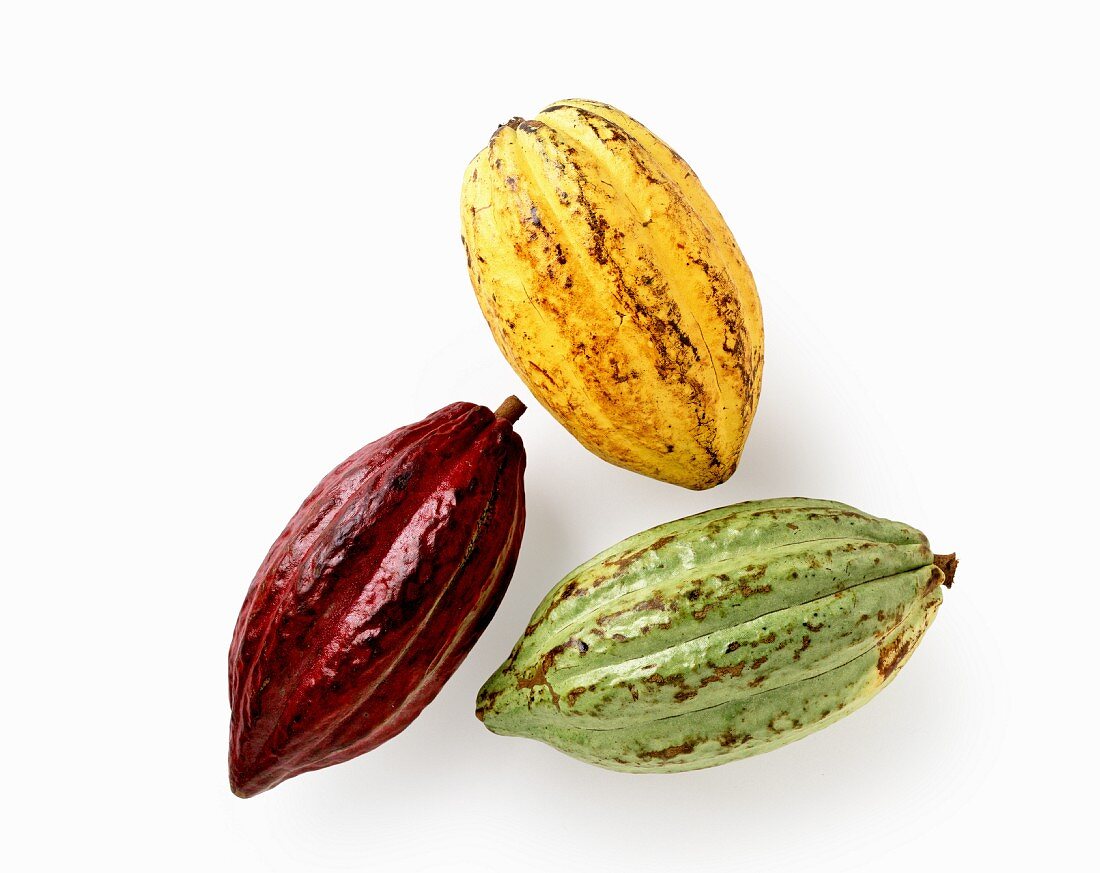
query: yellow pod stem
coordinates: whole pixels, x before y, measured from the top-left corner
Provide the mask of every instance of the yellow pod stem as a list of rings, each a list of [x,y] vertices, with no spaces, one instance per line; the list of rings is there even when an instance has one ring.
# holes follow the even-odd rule
[[[482,311],[503,354],[534,395],[585,447],[615,465],[689,488],[705,489],[725,481],[735,470],[755,412],[763,363],[763,325],[754,280],[726,223],[686,162],[640,123],[608,105],[570,99],[551,105],[532,120],[515,119],[500,127],[467,169],[462,190],[462,221],[470,275]]]

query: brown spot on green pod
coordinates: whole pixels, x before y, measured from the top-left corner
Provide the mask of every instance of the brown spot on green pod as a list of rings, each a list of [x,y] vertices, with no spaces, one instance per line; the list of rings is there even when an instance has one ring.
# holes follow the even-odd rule
[[[685,755],[690,753],[694,750],[696,743],[688,740],[683,743],[658,750],[648,750],[639,752],[638,757],[642,759],[649,759],[668,760],[681,755]]]
[[[742,734],[738,734],[732,730],[728,730],[719,734],[717,738],[719,745],[725,748],[729,748],[748,743],[752,740],[752,735],[748,733]]]
[[[697,621],[702,621],[712,609],[716,608],[716,604],[712,603],[708,603],[700,610],[693,611],[692,615]]]
[[[724,677],[739,677],[742,673],[746,663],[745,661],[741,661],[734,665],[726,667],[713,667],[713,674],[701,680],[700,687],[719,681]]]
[[[879,649],[879,655],[877,663],[877,670],[881,678],[885,681],[899,667],[912,647],[912,640],[907,637],[898,637]]]

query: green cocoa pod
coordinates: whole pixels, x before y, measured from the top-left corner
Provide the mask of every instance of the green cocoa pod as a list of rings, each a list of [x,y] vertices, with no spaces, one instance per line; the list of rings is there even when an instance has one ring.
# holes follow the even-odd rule
[[[834,722],[864,703],[889,682],[918,644],[942,601],[941,585],[951,586],[955,556],[935,556],[922,533],[904,524],[877,518],[837,502],[797,498],[740,503],[664,524],[628,538],[569,573],[543,600],[510,656],[478,694],[477,714],[492,732],[541,740],[576,758],[614,770],[634,772],[672,772],[704,768],[774,749]]]

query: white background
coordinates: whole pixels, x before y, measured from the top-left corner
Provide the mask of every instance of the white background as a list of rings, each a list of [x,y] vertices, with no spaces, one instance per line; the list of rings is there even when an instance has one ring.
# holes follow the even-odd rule
[[[446,8],[356,3],[4,3],[0,17],[0,288],[3,294],[3,609],[5,854],[24,870],[862,870],[1083,869],[1095,778],[1096,545],[1095,380],[1098,210],[1097,31],[1084,3],[696,4],[455,4]],[[610,467],[584,451],[536,404],[518,424],[528,450],[529,525],[517,573],[497,618],[443,693],[405,733],[369,755],[242,802],[228,791],[226,649],[244,591],[269,544],[318,478],[360,445],[458,398],[494,406],[510,392],[531,400],[494,346],[467,281],[456,210],[462,170],[499,123],[570,95],[610,101],[638,117],[690,160],[726,216],[758,279],[768,333],[763,398],[739,473],[720,488],[696,494]],[[959,551],[959,579],[914,660],[876,701],[838,725],[778,752],[699,773],[643,777],[601,772],[530,741],[492,736],[473,716],[473,699],[547,589],[574,565],[631,532],[718,504],[792,494],[833,498],[922,527],[938,551]]]

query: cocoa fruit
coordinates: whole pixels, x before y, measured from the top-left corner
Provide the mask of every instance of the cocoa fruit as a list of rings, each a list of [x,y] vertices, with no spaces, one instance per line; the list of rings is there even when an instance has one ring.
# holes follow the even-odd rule
[[[323,479],[276,540],[252,582],[235,627],[229,657],[229,681],[232,712],[229,764],[232,791],[250,797],[298,774],[343,762],[373,749],[406,728],[456,670],[491,619],[513,574],[524,526],[524,448],[512,425],[524,406],[512,397],[496,412],[471,403],[454,403],[359,450]]]
[[[892,680],[920,643],[953,580],[957,561],[954,555],[934,555],[925,536],[911,525],[879,518],[832,500],[785,498],[736,504],[666,523],[627,538],[569,573],[542,601],[507,661],[481,688],[476,713],[495,733],[537,739],[581,760],[620,772],[669,773],[709,767],[772,750],[830,725],[870,700]]]

